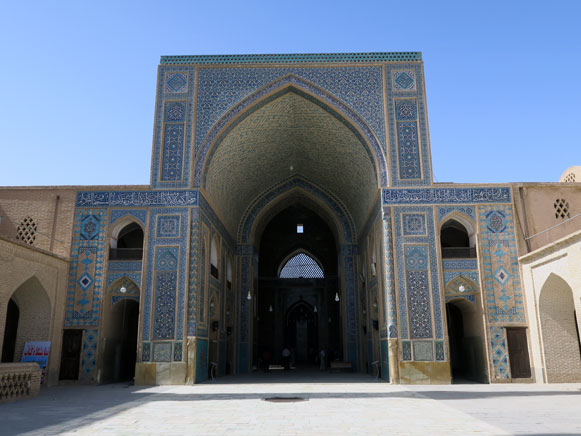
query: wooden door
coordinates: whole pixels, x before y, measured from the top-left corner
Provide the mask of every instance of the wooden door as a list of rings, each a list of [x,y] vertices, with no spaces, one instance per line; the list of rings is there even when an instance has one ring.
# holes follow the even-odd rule
[[[527,342],[526,332],[526,328],[506,328],[510,363],[511,374],[512,378],[531,378],[531,373]]]
[[[61,380],[78,380],[81,348],[82,344],[82,338],[83,330],[64,330],[61,357],[61,362],[59,378]]]

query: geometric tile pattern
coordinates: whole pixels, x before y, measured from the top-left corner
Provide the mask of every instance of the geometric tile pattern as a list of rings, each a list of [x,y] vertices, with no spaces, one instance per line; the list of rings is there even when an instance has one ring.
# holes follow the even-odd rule
[[[417,105],[415,100],[396,100],[396,121],[411,121],[417,119]]]
[[[382,68],[377,66],[362,66],[358,67],[299,68],[293,67],[271,68],[205,68],[199,70],[198,93],[198,112],[196,116],[196,151],[211,128],[227,111],[239,102],[261,88],[288,75],[292,75],[312,84],[343,101],[371,127],[381,144],[385,147],[385,137],[382,77]]]
[[[185,124],[166,124],[164,128],[163,155],[162,162],[161,181],[178,181],[182,179],[183,152],[185,129]]]
[[[396,70],[392,72],[393,86],[395,91],[415,91],[416,89],[415,72],[412,70]]]
[[[426,219],[425,215],[421,214],[402,214],[403,226],[403,234],[406,236],[427,236],[426,223]]]
[[[142,337],[144,341],[149,341],[151,337],[169,339],[183,339],[184,327],[187,274],[187,262],[188,256],[186,250],[188,241],[189,209],[185,208],[151,208],[150,213],[149,227],[147,233],[147,254],[144,258],[146,275],[144,282],[142,301],[144,309],[142,319]],[[158,231],[159,216],[180,217],[177,221],[179,238],[171,237],[158,237]]]
[[[445,296],[451,296],[473,294],[479,291],[478,285],[473,281],[461,274],[460,274],[445,284]],[[460,291],[460,287],[464,287],[462,291]]]
[[[103,284],[103,270],[106,221],[106,211],[102,209],[94,209],[90,210],[76,209],[75,220],[67,296],[65,315],[65,326],[69,327],[76,326],[97,326],[99,322],[100,304],[100,295]]]
[[[200,217],[199,208],[193,208],[191,211],[190,223],[191,221],[190,237],[189,268],[189,282],[187,302],[187,336],[192,336],[196,335],[196,311],[198,295],[200,292],[199,280],[200,282],[200,274],[198,270],[198,266],[200,263],[199,239],[200,241],[199,230],[200,228],[199,223]]]
[[[151,343],[149,342],[143,342],[142,344],[142,348],[141,361],[144,362],[149,362],[151,359]]]
[[[385,87],[386,91],[388,131],[389,137],[387,142],[391,145],[389,151],[391,157],[390,167],[391,187],[406,187],[431,185],[432,179],[427,128],[427,123],[423,84],[423,70],[421,64],[413,63],[396,65],[390,64],[385,65],[386,74]]]
[[[188,90],[188,73],[170,73],[166,75],[166,92],[171,93],[186,93]]]
[[[435,360],[438,361],[445,361],[445,355],[444,342],[440,341],[435,341]]]
[[[399,173],[400,179],[421,179],[422,175],[421,172],[420,153],[418,133],[416,122],[397,122],[399,158]]]
[[[385,208],[383,211],[383,224],[384,246],[384,252],[385,284],[386,288],[387,318],[388,332],[389,338],[398,338],[397,317],[397,313],[396,290],[394,280],[394,268],[393,253],[391,219],[390,209]]]
[[[180,229],[180,215],[159,215],[157,218],[157,232],[156,237],[161,238],[171,238],[180,237],[179,231]]]
[[[406,285],[408,300],[408,310],[410,321],[410,338],[432,338],[431,308],[429,290],[428,267],[428,245],[405,245],[404,249],[406,276]]]
[[[160,65],[184,65],[195,64],[202,65],[239,64],[252,64],[256,65],[267,64],[274,64],[278,65],[282,64],[313,63],[331,63],[335,64],[344,63],[352,63],[421,61],[422,57],[421,52],[376,52],[372,53],[323,53],[279,54],[250,54],[228,55],[197,55],[161,56]]]
[[[433,345],[433,341],[413,341],[413,359],[416,361],[434,361]]]
[[[140,293],[139,288],[133,281],[126,277],[122,277],[111,284],[107,288],[107,295],[111,296],[112,304],[124,299],[131,299],[139,302],[140,297]],[[121,293],[121,287],[125,287],[125,292]]]
[[[468,206],[443,206],[438,208],[438,220],[441,221],[445,217],[453,212],[458,212],[467,216],[472,222],[475,218],[475,211],[474,207]]]
[[[177,277],[177,271],[159,271],[156,275],[154,320],[153,335],[153,339],[174,339],[175,315],[175,308]]]
[[[402,341],[402,360],[407,361],[411,361],[412,359],[411,341]]]
[[[433,211],[432,207],[407,206],[393,208],[394,218],[395,251],[394,256],[398,280],[398,299],[399,337],[403,339],[414,338],[428,338],[443,339],[443,325],[439,284],[439,265],[436,248]],[[411,213],[423,214],[426,220],[427,236],[405,236],[402,229],[403,224],[402,215]],[[384,215],[388,213],[384,207]]]
[[[508,362],[508,357],[506,344],[505,331],[504,327],[498,327],[494,326],[490,328],[490,334],[492,358],[493,363],[494,377],[496,379],[509,379],[510,375],[510,368]]]
[[[482,256],[482,261],[484,268],[483,284],[485,289],[489,323],[494,324],[517,323],[525,323],[524,304],[519,272],[517,248],[514,233],[514,229],[511,206],[499,205],[495,206],[479,206],[479,214]]]
[[[123,209],[114,209],[110,211],[110,219],[109,223],[110,225],[123,217],[130,216],[138,220],[139,224],[144,228],[147,218],[147,210]]]
[[[182,359],[182,342],[175,342],[173,345],[173,361],[181,361]]]
[[[186,110],[186,101],[165,101],[164,118],[164,122],[185,122]]]
[[[98,333],[98,329],[89,329],[83,331],[83,336],[82,345],[83,343],[81,358],[81,367],[80,378],[83,380],[94,381],[96,377],[95,369],[97,353]]]

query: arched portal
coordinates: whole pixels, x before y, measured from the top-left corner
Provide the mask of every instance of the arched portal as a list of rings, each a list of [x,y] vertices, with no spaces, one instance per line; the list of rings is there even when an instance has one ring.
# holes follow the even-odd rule
[[[6,319],[12,323],[10,333],[12,342],[11,346],[12,350],[6,350],[6,361],[20,361],[23,351],[26,342],[43,341],[50,341],[50,333],[51,307],[49,298],[41,282],[34,276],[33,276],[20,285],[11,296],[7,315],[11,316],[12,320]],[[4,347],[3,345],[2,361],[4,362]]]
[[[487,382],[486,365],[486,359],[484,351],[483,315],[476,305],[466,298],[458,297],[453,299],[446,304],[446,310],[449,344],[452,379],[454,383],[460,383],[466,380],[484,383]]]
[[[319,295],[321,307],[317,306],[319,321],[323,319],[320,309],[325,308],[324,322],[318,322],[317,346],[327,345],[337,358],[352,362],[354,369],[359,367],[358,302],[356,297],[357,279],[357,235],[364,230],[370,214],[377,202],[380,188],[388,183],[384,153],[371,130],[342,102],[298,78],[290,76],[265,87],[236,105],[215,124],[201,143],[194,164],[194,187],[200,187],[201,197],[200,202],[203,213],[225,240],[235,240],[237,244],[237,302],[235,322],[232,329],[236,340],[236,371],[249,372],[265,346],[273,347],[272,356],[278,359],[285,339],[283,329],[277,332],[262,326],[270,317],[267,288],[282,288],[267,281],[279,281],[278,270],[284,258],[299,249],[305,249],[320,261],[325,272],[324,279],[292,279],[323,281],[287,286],[289,295],[296,295],[297,301],[287,300],[284,307],[273,301],[273,312],[283,318],[289,306],[307,295]],[[319,253],[316,249],[286,240],[284,234],[266,228],[295,207],[300,206],[326,224],[334,253]],[[209,340],[211,329],[205,322],[200,330],[204,342]],[[280,248],[281,252],[267,254],[266,243]],[[264,332],[276,333],[276,340],[263,337]],[[199,306],[207,309],[207,298]],[[295,221],[293,238],[297,238]]]
[[[138,286],[131,280],[125,277],[114,282],[109,286],[104,307],[103,342],[104,346],[101,382],[110,382],[130,381],[134,379],[137,347],[139,316],[139,306],[140,292]]]
[[[285,347],[291,348],[294,363],[300,367],[314,365],[321,348],[328,350],[329,355],[342,359],[343,349],[341,306],[335,298],[340,286],[338,275],[338,246],[333,232],[325,220],[295,198],[293,202],[272,217],[265,215],[269,220],[261,234],[259,245],[259,278],[256,296],[256,315],[254,321],[254,342],[257,346],[254,352],[254,364],[258,365],[259,360],[266,354],[272,356],[272,362],[282,364],[282,352]]]
[[[577,324],[580,315],[575,312],[575,308],[572,291],[567,282],[552,272],[541,289],[539,305],[547,382],[551,383],[558,382],[581,382],[581,352]]]

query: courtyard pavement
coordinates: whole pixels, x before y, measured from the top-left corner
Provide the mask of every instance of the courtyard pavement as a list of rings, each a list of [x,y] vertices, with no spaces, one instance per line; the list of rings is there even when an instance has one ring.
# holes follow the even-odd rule
[[[415,386],[390,385],[363,374],[331,374],[314,371],[274,371],[270,373],[226,377],[193,386],[136,387],[125,384],[93,386],[61,386],[43,389],[39,397],[0,405],[0,435],[53,435],[58,434],[101,435],[335,435],[581,435],[581,384],[562,384],[542,385],[518,384],[486,385],[478,384]],[[270,397],[300,397],[303,401],[265,402]]]

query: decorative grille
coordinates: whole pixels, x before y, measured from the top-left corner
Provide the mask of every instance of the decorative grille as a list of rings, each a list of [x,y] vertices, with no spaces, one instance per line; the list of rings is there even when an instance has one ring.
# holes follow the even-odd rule
[[[29,216],[24,218],[18,227],[17,232],[16,239],[28,244],[33,245],[36,236],[37,226],[33,219]]]
[[[555,213],[555,218],[557,219],[561,218],[562,219],[570,218],[569,208],[569,204],[566,200],[561,198],[562,199],[556,199],[554,203]]]
[[[281,270],[280,274],[280,278],[324,278],[324,274],[323,271],[317,262],[312,258],[304,253],[299,253],[288,260],[288,261]]]

